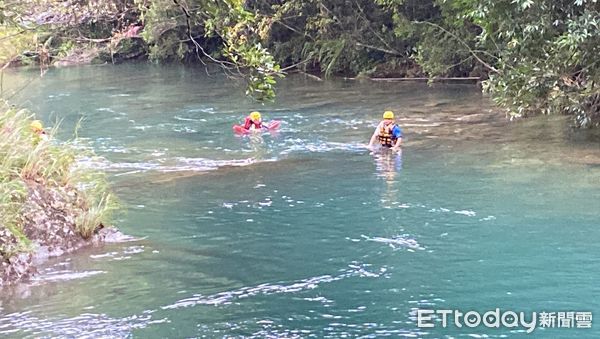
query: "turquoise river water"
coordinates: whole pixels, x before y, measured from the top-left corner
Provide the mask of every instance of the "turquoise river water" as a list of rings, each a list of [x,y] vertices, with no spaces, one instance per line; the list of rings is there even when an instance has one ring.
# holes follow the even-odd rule
[[[23,88],[10,99],[31,109],[50,126],[60,121],[56,138],[67,140],[80,120],[79,143],[94,150],[101,158],[82,161],[105,170],[125,210],[115,220],[116,227],[139,240],[86,250],[47,262],[33,282],[4,289],[0,295],[0,335],[10,337],[254,337],[259,338],[342,337],[600,337],[600,318],[592,318],[592,328],[537,328],[529,335],[524,327],[457,327],[452,320],[445,329],[437,315],[429,328],[418,327],[418,310],[499,311],[536,312],[576,312],[579,325],[585,325],[587,313],[600,317],[600,137],[592,132],[573,132],[564,117],[540,118],[509,123],[474,86],[367,82],[336,80],[320,82],[294,75],[280,82],[277,103],[260,106],[243,97],[242,85],[217,74],[207,75],[204,69],[173,66],[124,65],[79,67],[49,70],[41,80],[36,70],[4,74],[4,92]],[[371,153],[364,147],[385,108],[395,110],[406,137],[402,154]],[[266,118],[283,120],[280,132],[239,138],[232,133],[230,126],[257,108]]]

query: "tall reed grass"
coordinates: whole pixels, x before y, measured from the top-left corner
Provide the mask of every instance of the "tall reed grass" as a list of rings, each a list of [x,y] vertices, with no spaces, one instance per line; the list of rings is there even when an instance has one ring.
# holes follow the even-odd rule
[[[17,239],[17,244],[8,243],[5,239],[0,239],[0,254],[6,257],[18,252],[28,250],[30,241],[24,236],[24,206],[33,187],[41,187],[45,190],[59,194],[69,192],[65,200],[73,200],[63,205],[70,210],[64,212],[74,216],[76,223],[75,231],[85,238],[90,237],[100,225],[109,225],[112,214],[118,206],[115,196],[111,192],[105,176],[102,172],[82,165],[78,159],[94,156],[92,152],[75,147],[74,140],[60,143],[53,138],[55,130],[50,131],[44,136],[36,134],[30,127],[32,120],[32,114],[26,110],[14,107],[0,101],[0,231],[7,230]],[[52,211],[47,211],[48,218],[52,218]]]

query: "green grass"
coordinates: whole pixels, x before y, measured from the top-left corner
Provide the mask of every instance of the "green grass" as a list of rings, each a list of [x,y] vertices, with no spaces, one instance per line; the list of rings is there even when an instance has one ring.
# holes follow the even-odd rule
[[[46,190],[65,193],[69,192],[71,197],[65,197],[69,211],[76,219],[76,231],[87,239],[101,224],[108,225],[113,211],[117,208],[117,202],[108,185],[105,175],[101,172],[86,167],[77,162],[78,158],[94,157],[93,153],[74,147],[73,141],[60,143],[52,137],[55,131],[49,131],[48,138],[41,138],[30,129],[32,114],[25,110],[12,107],[5,103],[0,103],[0,154],[0,231],[8,230],[17,240],[16,244],[7,242],[6,239],[0,239],[0,254],[6,257],[29,248],[29,241],[23,233],[23,207],[28,195],[28,187],[41,184]]]
[[[16,27],[12,27],[6,24],[2,24],[0,27],[0,67],[6,63],[9,62],[19,56],[23,51],[30,50],[36,50],[36,34],[32,31],[24,31]],[[26,63],[28,60],[22,60]]]

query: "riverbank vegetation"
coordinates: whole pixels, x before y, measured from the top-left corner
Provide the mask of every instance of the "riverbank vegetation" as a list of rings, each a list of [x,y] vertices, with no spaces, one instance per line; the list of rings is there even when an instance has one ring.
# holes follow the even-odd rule
[[[305,0],[283,1],[261,0],[115,0],[99,2],[42,0],[43,1],[1,1],[2,44],[14,40],[13,50],[2,49],[0,56],[5,62],[24,62],[31,59],[42,65],[80,59],[116,62],[126,59],[145,57],[158,62],[173,61],[215,63],[231,76],[240,76],[247,80],[247,94],[258,100],[273,100],[276,79],[293,70],[319,76],[430,78],[457,77],[474,77],[481,80],[483,89],[512,117],[524,117],[539,114],[567,114],[573,116],[576,127],[600,126],[600,93],[598,86],[600,75],[600,2],[593,0],[550,1],[515,0],[509,1],[477,0],[450,1],[446,0]]]
[[[107,182],[102,173],[79,164],[76,158],[83,156],[90,157],[91,155],[69,143],[58,143],[46,135],[37,133],[31,127],[31,114],[25,110],[15,108],[5,104],[1,106],[0,122],[0,253],[3,271],[0,280],[4,279],[10,267],[5,265],[15,254],[31,252],[45,246],[47,252],[67,252],[83,240],[88,239],[99,229],[109,225],[111,214],[117,206],[116,201],[107,186]]]

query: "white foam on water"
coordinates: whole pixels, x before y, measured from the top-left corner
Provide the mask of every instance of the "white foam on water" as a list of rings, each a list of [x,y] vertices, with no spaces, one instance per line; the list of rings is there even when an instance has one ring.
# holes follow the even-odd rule
[[[81,279],[101,274],[108,273],[105,271],[84,271],[80,272],[65,270],[61,271],[54,271],[50,273],[40,275],[32,278],[31,282],[35,285],[42,283],[49,282],[64,281],[68,281],[77,279]]]
[[[250,158],[226,160],[217,160],[202,158],[193,158],[177,157],[172,159],[158,159],[146,162],[111,162],[103,158],[87,158],[78,160],[78,165],[108,171],[122,171],[127,170],[127,172],[115,174],[119,176],[151,171],[162,172],[203,172],[215,170],[225,167],[240,167],[269,162],[274,162],[278,159],[260,159]]]
[[[371,237],[364,235],[360,236],[367,241],[371,241],[385,244],[389,245],[392,249],[404,248],[422,250],[426,249],[420,245],[417,241],[413,239],[408,237],[408,235],[403,235],[395,236],[391,238],[381,237]]]
[[[384,266],[377,271],[368,270],[371,265],[355,262],[348,265],[349,269],[344,269],[342,273],[334,276],[330,275],[323,275],[285,283],[264,283],[256,286],[244,287],[207,296],[199,294],[195,294],[190,297],[179,300],[172,304],[161,307],[163,310],[183,308],[191,307],[199,305],[228,305],[233,303],[236,299],[240,299],[252,297],[259,295],[268,295],[284,293],[293,293],[316,289],[320,285],[352,277],[365,277],[374,278],[379,277],[388,270]]]

